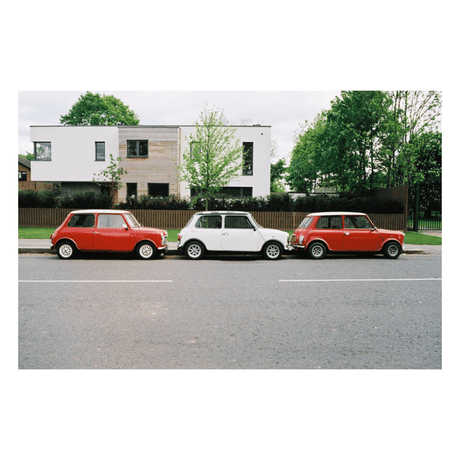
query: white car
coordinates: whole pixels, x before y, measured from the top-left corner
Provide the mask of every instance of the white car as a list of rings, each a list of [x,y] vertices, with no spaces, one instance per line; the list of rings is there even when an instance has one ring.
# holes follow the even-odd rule
[[[247,212],[227,211],[208,211],[195,213],[187,224],[180,232],[178,236],[178,250],[184,253],[190,259],[198,260],[204,256],[205,252],[226,252],[261,253],[266,259],[273,260],[279,259],[282,255],[284,250],[288,250],[288,233],[280,230],[268,229],[259,226],[251,214]]]

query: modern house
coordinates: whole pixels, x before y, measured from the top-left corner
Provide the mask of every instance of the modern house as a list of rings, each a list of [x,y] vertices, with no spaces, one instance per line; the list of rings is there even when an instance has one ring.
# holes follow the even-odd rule
[[[127,197],[144,195],[157,196],[177,195],[187,197],[192,194],[187,184],[179,181],[178,167],[181,163],[184,153],[189,148],[188,137],[195,132],[195,126],[78,126],[53,125],[51,126],[30,126],[30,139],[34,144],[34,159],[31,163],[32,181],[59,183],[63,194],[68,194],[80,190],[100,190],[93,180],[94,176],[110,165],[110,154],[114,159],[121,157],[119,165],[129,172],[121,177],[123,185],[118,192],[118,202],[125,201]],[[240,178],[232,181],[222,192],[236,196],[267,196],[270,192],[270,164],[271,130],[270,126],[254,125],[250,126],[236,126],[236,137],[244,148],[244,166]]]

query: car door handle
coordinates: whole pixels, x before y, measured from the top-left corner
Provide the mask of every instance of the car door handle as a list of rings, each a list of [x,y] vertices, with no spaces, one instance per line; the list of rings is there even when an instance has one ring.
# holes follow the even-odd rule
[[[344,235],[350,235],[350,233],[346,232],[345,231]]]
[[[229,233],[228,232],[224,232],[224,233],[221,234],[223,235],[229,235]]]

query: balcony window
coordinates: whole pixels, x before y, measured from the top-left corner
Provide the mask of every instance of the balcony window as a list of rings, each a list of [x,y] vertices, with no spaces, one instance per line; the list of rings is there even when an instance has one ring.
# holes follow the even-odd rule
[[[37,161],[51,161],[51,142],[34,142],[34,160]]]

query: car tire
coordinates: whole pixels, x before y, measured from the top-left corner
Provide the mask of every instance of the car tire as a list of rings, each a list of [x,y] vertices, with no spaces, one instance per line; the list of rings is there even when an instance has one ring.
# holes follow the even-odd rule
[[[71,259],[75,257],[77,250],[75,244],[69,241],[63,241],[65,242],[58,243],[57,248],[56,247],[58,257],[62,259]]]
[[[194,241],[187,244],[185,248],[185,253],[188,258],[192,260],[198,260],[202,258],[203,258],[205,250],[204,245],[199,242]]]
[[[147,242],[143,242],[138,245],[136,249],[136,253],[138,258],[142,260],[149,260],[154,258],[156,254],[156,247],[151,243]]]
[[[321,259],[325,257],[327,250],[326,251],[326,247],[323,243],[317,242],[313,242],[308,248],[308,254],[310,258],[317,259]]]
[[[263,249],[263,255],[265,259],[270,260],[276,260],[281,258],[283,251],[281,244],[275,242],[271,242],[267,244],[266,244]]]
[[[390,242],[386,244],[385,245],[383,249],[383,255],[387,258],[394,259],[398,258],[401,253],[401,248],[399,244],[395,242]]]

